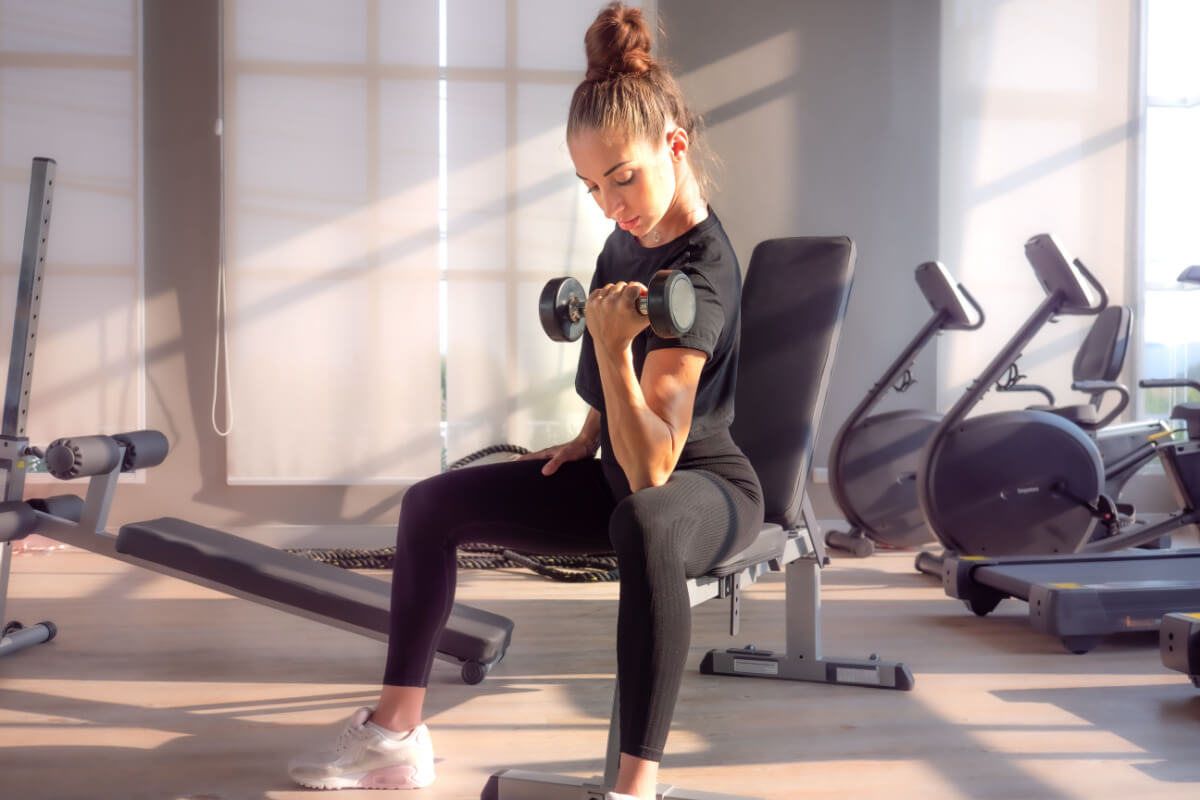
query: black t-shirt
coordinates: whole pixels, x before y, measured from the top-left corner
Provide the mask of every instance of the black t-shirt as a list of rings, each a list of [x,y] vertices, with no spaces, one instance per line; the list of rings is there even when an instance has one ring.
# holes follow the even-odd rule
[[[635,281],[647,285],[659,269],[679,269],[691,279],[696,293],[696,318],[691,330],[678,339],[660,338],[648,326],[632,341],[634,371],[640,381],[647,352],[663,348],[682,347],[704,352],[708,357],[700,375],[689,434],[676,469],[704,467],[756,482],[747,461],[728,436],[728,428],[733,419],[740,327],[741,274],[736,255],[716,215],[709,208],[709,216],[683,235],[661,247],[644,248],[633,235],[616,227],[609,236],[599,256],[589,291],[619,281]],[[630,493],[629,485],[612,452],[601,380],[591,335],[585,329],[576,377],[576,391],[587,403],[601,413],[601,458],[609,485],[618,499]]]

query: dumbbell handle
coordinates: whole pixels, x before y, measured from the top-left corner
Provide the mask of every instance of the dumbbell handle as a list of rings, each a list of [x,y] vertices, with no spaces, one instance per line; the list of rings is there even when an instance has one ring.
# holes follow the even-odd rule
[[[572,321],[576,322],[585,315],[586,305],[586,299],[581,301],[572,296],[569,302],[569,314]],[[639,314],[643,316],[648,316],[648,303],[647,290],[643,288],[636,303],[636,308]]]

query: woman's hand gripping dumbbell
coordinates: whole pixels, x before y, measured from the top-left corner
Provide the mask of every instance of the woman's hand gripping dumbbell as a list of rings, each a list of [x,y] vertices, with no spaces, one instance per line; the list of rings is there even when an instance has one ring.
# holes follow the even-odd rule
[[[638,313],[648,316],[650,326],[657,335],[664,338],[677,338],[690,331],[694,323],[696,311],[695,291],[690,279],[680,270],[659,270],[636,300]],[[587,295],[579,281],[569,276],[550,280],[543,289],[539,302],[539,315],[543,328],[552,340],[566,342],[578,340],[586,326],[585,314]]]

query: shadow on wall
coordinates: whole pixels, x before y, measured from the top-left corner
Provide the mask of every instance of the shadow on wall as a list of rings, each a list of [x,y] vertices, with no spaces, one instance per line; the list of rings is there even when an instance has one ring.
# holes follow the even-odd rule
[[[685,92],[706,118],[711,146],[723,163],[713,204],[725,222],[738,253],[746,255],[762,239],[796,235],[849,235],[859,249],[857,273],[814,456],[814,466],[825,466],[832,437],[846,416],[894,355],[879,345],[918,329],[927,310],[911,277],[915,265],[936,257],[938,242],[938,142],[941,3],[936,0],[905,0],[883,4],[866,0],[832,3],[815,0],[773,0],[736,7],[719,1],[661,0],[659,5],[667,32],[664,44],[669,61],[677,65]],[[914,365],[915,385],[905,398],[906,406],[934,408],[936,355],[931,347]]]

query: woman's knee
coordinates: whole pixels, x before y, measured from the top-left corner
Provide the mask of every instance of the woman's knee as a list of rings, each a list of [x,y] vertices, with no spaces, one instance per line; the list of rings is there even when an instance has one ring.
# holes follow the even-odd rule
[[[681,543],[677,535],[686,524],[686,512],[663,502],[654,488],[632,494],[624,499],[615,507],[609,522],[609,537],[616,552],[627,557],[638,557],[650,565],[656,564],[667,565],[679,561],[680,555],[678,550]]]
[[[453,480],[446,480],[454,473],[442,473],[421,481],[408,488],[402,497],[397,534],[397,545],[402,546],[416,542],[436,540],[445,536],[453,525],[446,512],[455,507]]]
[[[648,525],[652,524],[652,518],[647,512],[646,504],[641,496],[644,492],[629,495],[616,504],[609,519],[609,537],[615,551],[619,553],[644,550],[644,546]]]

